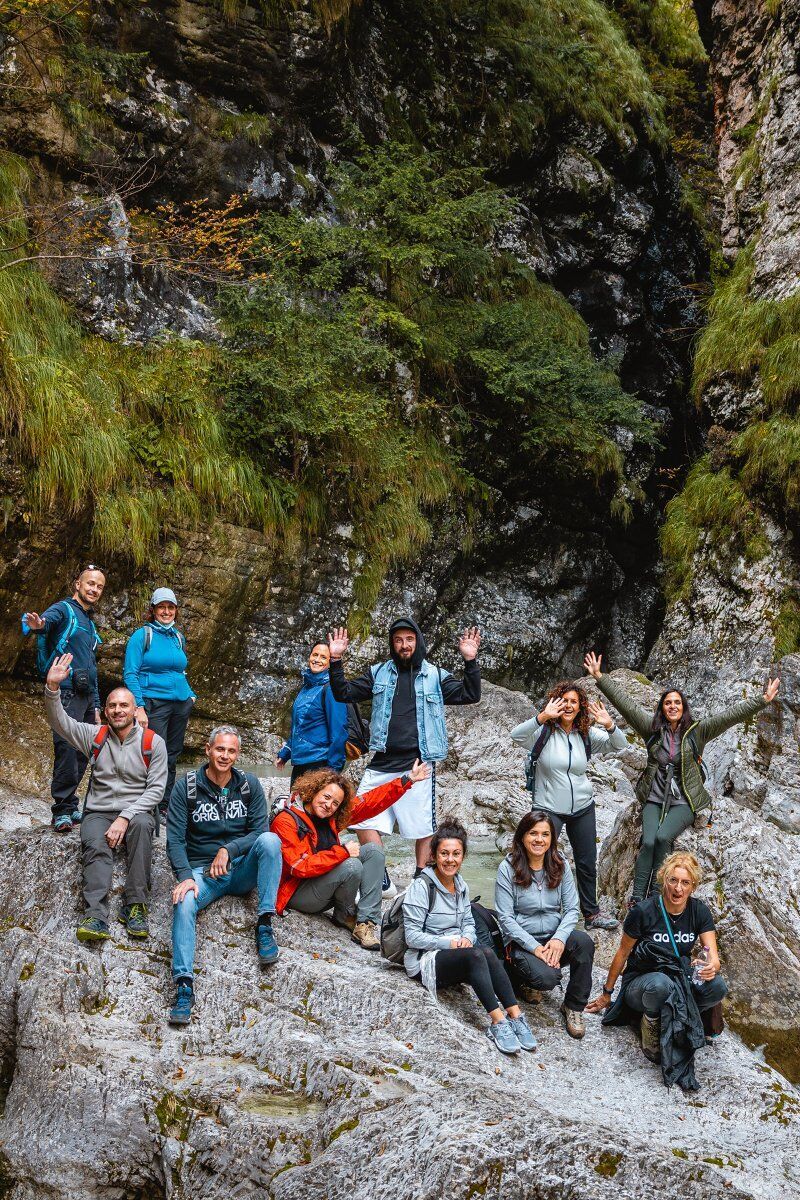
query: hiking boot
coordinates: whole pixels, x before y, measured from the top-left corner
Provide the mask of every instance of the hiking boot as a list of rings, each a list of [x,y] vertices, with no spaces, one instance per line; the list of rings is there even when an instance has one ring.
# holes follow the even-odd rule
[[[560,1007],[560,1011],[563,1015],[566,1029],[571,1038],[580,1039],[584,1037],[586,1030],[585,1021],[582,1012],[570,1008],[563,1002]]]
[[[521,984],[514,989],[519,998],[530,1004],[539,1004],[542,1000],[542,993],[541,991],[526,984]]]
[[[174,1002],[169,1014],[168,1023],[177,1026],[184,1026],[189,1024],[191,1020],[191,1013],[195,1002],[192,984],[184,982],[176,985],[176,993]]]
[[[657,1064],[661,1062],[660,1041],[660,1018],[643,1014],[640,1027],[642,1051],[648,1060]]]
[[[380,951],[380,940],[376,932],[376,927],[374,923],[369,921],[355,923],[351,936],[351,939],[367,950],[376,951]]]
[[[79,825],[82,820],[82,813],[80,809],[76,807],[70,815],[73,825]]]
[[[486,1035],[502,1053],[509,1055],[516,1055],[522,1049],[509,1018],[498,1023],[490,1025],[486,1030]]]
[[[395,898],[398,893],[396,885],[390,878],[386,869],[385,868],[382,887],[382,900],[390,900]]]
[[[77,940],[83,943],[108,940],[111,936],[107,923],[97,918],[86,917],[79,924],[76,931]]]
[[[255,936],[260,964],[266,966],[273,964],[279,956],[279,950],[271,924],[261,923],[256,926]]]
[[[331,914],[330,919],[332,924],[340,928],[348,930],[352,934],[356,927],[356,918],[355,914],[338,913],[334,910]]]
[[[127,933],[131,938],[140,939],[146,939],[149,935],[149,929],[147,917],[147,907],[142,902],[129,905],[121,905],[118,915],[119,922],[126,926]]]
[[[597,912],[584,919],[584,926],[586,930],[613,930],[617,928],[619,924],[618,920],[599,910]]]
[[[73,827],[73,820],[71,814],[63,813],[53,818],[52,822],[52,826],[55,832],[60,833],[70,833]]]
[[[522,1014],[517,1018],[508,1018],[508,1021],[522,1049],[528,1051],[536,1050],[537,1040],[530,1029],[525,1016]]]

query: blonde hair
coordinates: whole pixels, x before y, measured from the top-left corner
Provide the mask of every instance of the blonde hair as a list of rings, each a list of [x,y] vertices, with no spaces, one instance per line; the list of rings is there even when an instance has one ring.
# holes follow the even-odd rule
[[[702,881],[702,871],[699,863],[694,854],[686,851],[677,851],[670,854],[663,862],[657,873],[657,881],[662,887],[667,874],[675,868],[684,868],[691,877],[694,891]]]

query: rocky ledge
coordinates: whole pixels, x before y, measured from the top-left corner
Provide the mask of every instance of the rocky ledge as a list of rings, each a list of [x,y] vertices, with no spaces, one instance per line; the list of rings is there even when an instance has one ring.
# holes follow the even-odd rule
[[[5,870],[0,878],[0,1048],[6,1107],[0,1125],[0,1192],[16,1200],[152,1200],[156,1197],[345,1197],[349,1200],[487,1196],[505,1200],[631,1200],[676,1192],[690,1200],[718,1191],[736,1198],[799,1194],[800,1097],[790,1083],[729,1031],[698,1059],[699,1096],[664,1090],[659,1071],[644,1060],[632,1032],[604,1029],[591,1017],[584,1042],[571,1042],[558,1017],[559,992],[528,1008],[540,1048],[517,1060],[500,1059],[483,1035],[485,1019],[472,994],[458,989],[436,1004],[401,972],[359,949],[324,919],[291,915],[277,924],[282,957],[272,970],[259,972],[252,939],[253,902],[224,900],[200,917],[196,1019],[186,1032],[169,1029],[170,878],[161,839],[156,850],[151,940],[144,946],[130,944],[119,925],[102,951],[80,946],[73,938],[79,900],[79,855],[75,836],[60,839],[34,822],[42,801],[17,799],[7,808],[35,824],[5,836]],[[710,838],[703,829],[687,835],[710,871],[704,893],[717,911],[736,1015],[746,996],[775,1037],[796,984],[797,927],[788,832],[724,797]],[[479,709],[452,711],[452,752],[441,773],[442,809],[459,811],[476,831],[494,830],[502,840],[527,801],[519,782],[523,756],[507,739],[507,730],[531,711],[527,698],[489,686]],[[641,764],[641,748],[592,764],[600,811],[602,882],[610,904],[624,896],[638,833],[631,781]],[[743,826],[757,830],[762,871],[754,876]],[[596,985],[616,939],[608,934],[598,945]],[[731,732],[740,756],[764,730]],[[646,700],[653,689],[641,676],[624,675]]]
[[[33,829],[8,836],[0,892],[3,952],[0,998],[0,1044],[8,1092],[1,1127],[4,1191],[15,1200],[221,1196],[389,1198],[448,1196],[593,1200],[675,1193],[694,1200],[723,1188],[730,1197],[770,1197],[800,1188],[796,1151],[800,1132],[800,1105],[787,1081],[728,1036],[702,1056],[700,1097],[665,1090],[628,1031],[604,1031],[594,1019],[583,1043],[570,1042],[558,1019],[555,996],[533,1008],[529,1018],[540,1040],[538,1052],[513,1061],[500,1059],[483,1036],[484,1018],[472,996],[459,992],[434,1005],[417,985],[353,945],[324,918],[289,917],[278,924],[282,955],[274,969],[259,973],[252,938],[255,908],[239,900],[223,900],[200,919],[197,1019],[185,1033],[165,1026],[169,995],[169,878],[161,845],[155,864],[154,934],[146,947],[130,945],[121,931],[99,952],[73,941],[79,876],[76,840]]]

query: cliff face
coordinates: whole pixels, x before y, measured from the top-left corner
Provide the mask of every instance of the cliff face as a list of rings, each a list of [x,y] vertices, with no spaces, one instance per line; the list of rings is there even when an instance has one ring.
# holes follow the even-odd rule
[[[347,159],[356,140],[406,139],[478,164],[485,179],[513,199],[513,213],[493,232],[494,252],[535,273],[548,295],[566,297],[561,333],[588,339],[578,367],[544,356],[530,382],[515,383],[509,370],[491,382],[486,348],[468,348],[483,375],[456,364],[456,387],[439,416],[444,438],[474,482],[474,496],[462,503],[455,494],[429,508],[433,536],[424,549],[407,550],[368,603],[376,630],[396,603],[415,608],[448,657],[457,626],[474,620],[486,627],[486,667],[496,679],[526,687],[576,668],[587,642],[609,645],[618,659],[641,663],[656,633],[661,609],[653,535],[663,470],[672,470],[683,427],[690,337],[700,318],[693,285],[706,271],[706,252],[687,208],[650,83],[620,27],[598,7],[577,5],[567,32],[547,6],[541,30],[523,5],[354,4],[340,21],[333,9],[303,5],[268,20],[248,7],[222,11],[213,0],[191,5],[164,0],[152,5],[105,4],[82,35],[81,52],[98,74],[99,103],[80,91],[85,124],[21,61],[11,38],[7,58],[28,85],[0,118],[4,142],[35,166],[32,199],[55,207],[91,204],[101,180],[100,249],[87,264],[58,259],[47,270],[56,289],[74,303],[88,329],[139,343],[167,330],[214,341],[229,336],[220,324],[216,287],[138,259],[133,247],[143,216],[161,207],[242,198],[251,214],[291,213],[326,226],[343,218],[330,167]],[[330,495],[325,525],[287,551],[281,540],[230,524],[192,530],[173,511],[162,518],[167,561],[138,567],[112,547],[108,596],[101,614],[109,636],[103,665],[109,679],[118,671],[117,639],[133,625],[151,580],[165,572],[179,585],[198,680],[215,679],[215,712],[235,701],[259,707],[286,694],[285,674],[320,630],[363,605],[366,527],[379,516],[338,495],[345,478],[317,489]],[[49,595],[70,564],[97,543],[99,497],[64,521],[56,499],[45,522],[34,520],[22,480],[9,481],[0,595],[7,615]],[[396,420],[413,428],[441,385],[427,364],[397,362]],[[596,435],[587,424],[620,383],[665,445],[654,448],[613,409]],[[546,457],[526,431],[526,393],[554,396],[549,409],[564,426]],[[585,69],[569,73],[569,90],[559,96],[556,70],[584,37],[588,47]],[[549,346],[538,308],[513,335]],[[0,647],[4,669],[14,669],[21,647],[8,621]],[[134,428],[131,441],[144,470],[161,470],[161,451],[142,451],[143,434]],[[616,371],[596,378],[597,400],[567,411],[593,372]],[[29,41],[35,58],[53,49],[41,32]],[[607,472],[619,460],[619,483]]]

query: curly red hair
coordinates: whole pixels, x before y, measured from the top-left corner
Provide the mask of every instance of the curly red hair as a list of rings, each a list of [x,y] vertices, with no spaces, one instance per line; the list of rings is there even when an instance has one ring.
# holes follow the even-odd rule
[[[305,808],[322,789],[333,783],[343,791],[343,800],[333,817],[338,831],[346,828],[349,823],[356,791],[354,785],[347,776],[331,768],[321,768],[303,775],[296,781],[292,794],[298,798]]]

